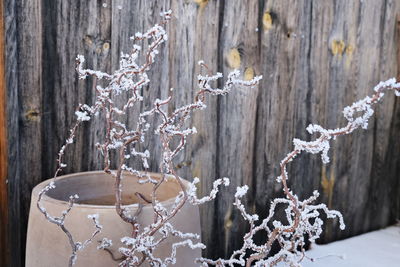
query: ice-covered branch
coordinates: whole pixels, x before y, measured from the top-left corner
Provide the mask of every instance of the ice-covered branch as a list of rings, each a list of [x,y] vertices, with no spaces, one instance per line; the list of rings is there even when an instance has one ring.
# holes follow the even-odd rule
[[[145,262],[155,265],[166,266],[175,262],[178,248],[184,246],[192,248],[204,248],[204,244],[192,242],[200,237],[194,234],[178,232],[169,222],[182,208],[187,202],[196,205],[215,199],[219,186],[229,184],[229,180],[225,178],[216,180],[209,195],[198,199],[196,195],[196,179],[186,187],[181,178],[177,175],[173,161],[176,156],[185,148],[187,138],[197,132],[195,127],[189,125],[189,119],[192,112],[205,109],[206,95],[224,95],[230,92],[234,85],[252,87],[259,83],[261,76],[257,76],[249,81],[239,80],[240,72],[235,70],[228,74],[222,89],[214,88],[212,84],[224,76],[220,73],[208,75],[199,74],[198,79],[199,90],[195,92],[193,101],[172,111],[167,111],[173,97],[172,89],[168,98],[163,100],[156,99],[151,109],[138,114],[135,127],[131,130],[125,123],[127,114],[143,101],[143,88],[149,85],[150,81],[148,74],[160,51],[161,46],[168,38],[165,27],[171,18],[172,11],[161,12],[163,20],[143,33],[139,32],[132,36],[133,46],[130,53],[121,53],[119,68],[111,74],[102,71],[85,68],[85,58],[81,55],[77,56],[77,71],[80,79],[93,78],[93,90],[95,94],[95,100],[93,105],[81,104],[75,113],[77,121],[76,125],[71,129],[71,134],[66,143],[60,150],[58,160],[58,168],[54,176],[56,178],[61,170],[67,166],[63,161],[63,156],[68,145],[72,144],[79,125],[96,117],[102,118],[105,122],[105,138],[95,145],[103,157],[104,171],[115,179],[115,209],[120,218],[132,226],[132,235],[125,237],[121,240],[125,246],[119,249],[124,258],[123,263],[129,266],[138,266]],[[155,134],[159,136],[162,149],[160,164],[161,179],[154,179],[146,172],[150,167],[149,160],[151,152],[138,146],[145,142],[145,137],[151,127],[148,118],[157,114],[161,119],[161,124],[155,127]],[[138,192],[134,193],[141,202],[137,211],[133,215],[122,203],[122,193],[124,189],[121,182],[126,172],[140,177],[139,183],[150,183],[153,187],[152,193],[147,197]],[[74,242],[71,234],[64,226],[63,221],[73,206],[74,197],[70,201],[70,205],[61,217],[51,217],[40,204],[41,196],[54,187],[54,182],[41,193],[38,206],[48,221],[59,224],[69,238],[73,252],[72,262],[76,261],[76,252],[84,247],[92,238],[82,243]],[[176,199],[175,205],[168,209],[157,199],[157,191],[166,180],[166,176],[176,180],[182,191]],[[171,255],[165,259],[160,259],[154,256],[156,251],[163,241],[172,236],[181,238],[171,248]],[[140,225],[137,220],[141,210],[142,206],[147,204],[152,205],[154,213],[154,222],[149,225]],[[128,165],[128,160],[140,160],[143,168],[135,169]],[[98,247],[109,252],[108,247],[113,246],[109,239],[104,239]],[[117,152],[117,168],[112,171],[112,150]],[[98,231],[97,217],[91,216]],[[118,107],[120,98],[125,101]],[[97,85],[97,81],[101,81],[101,85]]]
[[[188,198],[189,202],[193,204],[194,205],[199,205],[212,200],[216,198],[220,185],[229,186],[230,182],[229,178],[224,178],[218,179],[213,182],[213,187],[208,196],[205,196],[199,199],[198,200],[197,193],[196,194],[197,189],[196,185],[200,182],[199,178],[195,177],[192,183],[190,183],[187,190]]]
[[[57,217],[48,213],[41,202],[44,195],[55,187],[56,176],[67,166],[63,159],[67,147],[72,144],[80,124],[97,117],[101,118],[105,121],[104,139],[96,145],[103,158],[104,172],[114,178],[115,209],[120,218],[132,227],[132,234],[121,239],[123,246],[119,250],[123,256],[120,266],[138,266],[145,262],[155,266],[167,266],[176,262],[178,248],[185,246],[195,249],[204,247],[196,234],[179,232],[170,222],[180,211],[185,204],[199,205],[215,199],[220,187],[229,185],[229,178],[216,179],[208,195],[198,198],[196,185],[200,180],[196,177],[187,186],[178,174],[173,161],[185,147],[188,137],[198,132],[190,123],[190,117],[193,112],[206,109],[207,96],[227,95],[235,85],[250,87],[258,85],[263,76],[256,76],[248,81],[241,80],[239,70],[234,70],[227,75],[220,89],[214,85],[224,78],[222,73],[212,73],[203,61],[199,61],[202,70],[197,77],[198,87],[191,102],[171,110],[169,105],[173,99],[173,89],[165,100],[155,99],[151,108],[138,114],[131,113],[129,119],[136,115],[136,124],[131,128],[125,124],[128,113],[143,105],[145,87],[150,84],[149,71],[157,60],[163,44],[168,38],[165,27],[172,17],[172,11],[161,12],[162,21],[143,33],[139,32],[132,36],[132,50],[128,53],[121,53],[118,69],[110,74],[102,71],[87,69],[85,65],[85,57],[77,55],[77,71],[80,79],[93,78],[93,90],[95,97],[93,105],[81,104],[75,112],[77,122],[70,132],[65,145],[61,147],[57,160],[58,165],[53,181],[40,192],[37,206],[47,220],[61,228],[68,238],[71,248],[70,267],[76,260],[78,251],[83,249],[101,230],[97,215],[89,215],[95,226],[95,230],[89,239],[83,242],[76,242],[64,223],[78,196],[71,196],[65,211]],[[321,235],[323,222],[320,216],[322,212],[329,218],[338,218],[341,230],[345,227],[342,216],[339,211],[329,210],[325,204],[313,204],[319,195],[316,191],[307,200],[300,200],[289,188],[287,184],[288,179],[287,166],[295,157],[304,152],[321,155],[323,163],[329,162],[330,141],[338,136],[348,134],[359,128],[367,128],[369,119],[373,114],[372,105],[378,102],[388,90],[393,90],[396,96],[400,96],[400,84],[393,79],[377,84],[374,94],[354,103],[343,110],[347,124],[337,129],[326,129],[319,125],[312,124],[307,127],[308,133],[318,135],[313,141],[293,139],[294,149],[280,162],[280,174],[276,180],[282,184],[285,197],[272,200],[267,217],[260,222],[259,215],[248,213],[242,201],[249,188],[245,185],[237,188],[233,204],[249,224],[249,230],[243,237],[243,246],[234,252],[230,258],[213,260],[204,258],[197,259],[202,265],[231,266],[241,265],[272,266],[279,262],[285,262],[293,266],[299,266],[301,261],[305,256],[304,251],[305,235],[311,241],[315,241]],[[123,179],[126,172],[139,177],[139,183],[149,183],[152,188],[150,195],[145,196],[138,192],[133,193],[140,201],[137,211],[132,212],[122,204]],[[157,197],[158,189],[169,179],[173,179],[180,185],[180,192],[171,208],[165,207]],[[162,150],[160,155],[152,155],[150,151],[142,147],[148,134],[158,135]],[[153,222],[148,225],[140,225],[137,220],[144,205],[151,205],[153,213]],[[156,179],[147,174],[150,167],[149,156],[159,156],[161,179]],[[171,255],[165,258],[156,257],[158,248],[169,238],[179,238],[171,247]],[[254,236],[262,231],[267,237],[265,244],[256,244],[253,240]],[[100,242],[99,248],[107,251],[112,245],[112,241],[106,238]],[[158,125],[150,125],[150,116],[158,116],[162,122]],[[278,209],[284,209],[285,217],[283,221],[275,219]],[[129,160],[138,160],[142,167],[135,169],[129,165]],[[271,248],[275,243],[282,249],[272,256]],[[113,152],[116,152],[116,170],[111,170]],[[97,85],[97,81],[101,81],[101,85]],[[155,133],[148,130],[155,129]],[[207,74],[203,73],[206,68]]]
[[[220,259],[214,260],[203,258],[197,260],[205,266],[211,265],[220,266],[252,266],[253,262],[257,266],[274,266],[281,261],[290,266],[301,266],[301,262],[305,256],[305,237],[307,236],[309,241],[314,242],[321,235],[323,222],[320,216],[323,212],[327,218],[338,218],[340,230],[345,228],[344,220],[340,212],[335,210],[329,210],[325,204],[313,204],[320,194],[315,190],[311,197],[302,201],[290,190],[287,184],[288,176],[286,169],[287,165],[298,155],[303,151],[314,154],[320,153],[323,163],[329,163],[328,153],[330,146],[329,141],[338,136],[348,134],[359,128],[367,129],[368,121],[373,114],[372,105],[378,102],[384,95],[386,91],[393,90],[396,96],[400,96],[400,85],[394,78],[380,83],[374,89],[375,93],[344,108],[343,113],[347,121],[346,126],[336,129],[326,129],[319,125],[310,124],[306,130],[311,134],[320,134],[315,140],[305,141],[298,139],[293,139],[294,149],[280,162],[280,175],[276,178],[283,186],[283,191],[286,198],[276,198],[271,202],[268,216],[259,225],[255,225],[259,216],[247,214],[240,200],[248,190],[247,186],[237,188],[234,205],[238,208],[243,218],[249,222],[250,226],[249,232],[244,235],[244,243],[242,247],[234,252],[229,259]],[[254,243],[253,238],[259,231],[265,231],[267,235],[267,240],[264,244],[258,245]],[[285,206],[285,217],[286,223],[274,219],[278,206]],[[274,242],[280,246],[279,252],[271,255],[271,249]],[[249,251],[252,253],[248,259],[244,260]]]
[[[46,209],[42,204],[41,201],[44,195],[50,190],[55,188],[55,183],[50,181],[49,185],[45,186],[39,193],[38,197],[37,206],[39,210],[45,217],[48,221],[58,226],[64,232],[68,239],[69,243],[71,247],[71,254],[69,260],[68,266],[70,267],[74,265],[76,261],[77,257],[77,252],[83,249],[90,243],[91,243],[95,236],[100,233],[102,227],[99,222],[98,218],[98,214],[90,215],[87,217],[93,221],[95,227],[95,231],[92,234],[90,238],[82,242],[75,241],[70,231],[65,227],[65,221],[66,217],[72,209],[75,202],[79,197],[78,195],[74,195],[69,197],[68,205],[66,210],[62,211],[61,215],[57,217],[53,217]]]

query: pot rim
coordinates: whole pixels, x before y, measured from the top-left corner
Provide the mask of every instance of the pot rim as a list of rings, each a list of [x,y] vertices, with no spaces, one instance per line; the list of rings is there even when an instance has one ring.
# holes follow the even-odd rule
[[[95,171],[89,171],[73,173],[59,176],[56,177],[56,180],[60,180],[67,179],[78,176],[83,176],[89,174],[107,174],[102,170],[97,170]],[[115,205],[104,205],[86,204],[74,203],[73,207],[79,207],[89,209],[115,209]],[[50,178],[38,184],[33,188],[32,192],[32,196],[37,197],[40,191],[47,186],[50,182],[54,181],[54,178]],[[49,202],[56,205],[61,205],[63,206],[68,205],[68,201],[63,200],[59,200],[44,194],[42,197],[42,201]],[[176,196],[168,199],[160,202],[164,205],[172,205],[175,201]],[[133,204],[123,205],[124,208],[133,209],[137,209],[139,206],[138,202]],[[146,172],[151,176],[160,176],[162,173]],[[151,203],[143,205],[142,209],[147,209],[152,208]],[[182,181],[186,188],[189,183],[188,181],[180,177]],[[166,175],[166,181],[173,179],[171,175]]]

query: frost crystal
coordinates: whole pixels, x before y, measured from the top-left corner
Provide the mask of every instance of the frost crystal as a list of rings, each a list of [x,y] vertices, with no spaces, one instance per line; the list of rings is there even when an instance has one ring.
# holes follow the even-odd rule
[[[105,238],[103,238],[100,243],[97,247],[97,249],[104,249],[108,248],[112,246],[112,240]]]
[[[89,121],[90,119],[90,115],[89,117],[86,111],[80,112],[82,111],[76,111],[75,114],[77,116],[77,120],[80,121]]]
[[[235,194],[235,198],[240,198],[244,196],[247,192],[248,191],[248,187],[246,184],[245,186],[239,187],[237,187],[237,190]]]

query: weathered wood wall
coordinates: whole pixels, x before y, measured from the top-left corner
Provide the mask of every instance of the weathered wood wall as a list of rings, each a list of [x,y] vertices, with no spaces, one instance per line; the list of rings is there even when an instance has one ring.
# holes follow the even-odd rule
[[[239,246],[246,226],[231,204],[236,186],[246,183],[251,187],[246,203],[249,209],[265,216],[270,198],[281,195],[281,188],[275,181],[279,162],[291,148],[291,140],[295,137],[310,139],[304,128],[313,121],[332,128],[344,123],[341,113],[343,107],[368,94],[377,82],[398,75],[400,51],[399,36],[400,23],[395,18],[400,12],[400,2],[395,0],[308,1],[278,0],[271,1],[143,0],[78,0],[74,1],[52,0],[5,0],[6,41],[6,63],[9,161],[8,170],[10,249],[12,266],[23,266],[27,219],[31,189],[37,183],[52,176],[55,169],[55,157],[74,120],[74,111],[78,103],[91,102],[94,98],[91,81],[78,81],[74,68],[76,54],[84,54],[88,67],[110,72],[117,67],[120,52],[130,49],[129,35],[145,30],[159,20],[159,11],[172,8],[175,14],[168,28],[169,42],[161,48],[161,55],[150,76],[152,83],[142,94],[151,99],[166,96],[168,88],[175,87],[175,106],[192,100],[196,87],[197,61],[203,58],[211,69],[227,72],[234,68],[242,70],[246,78],[261,73],[264,77],[260,87],[251,89],[238,88],[226,97],[210,99],[206,112],[194,114],[191,121],[199,130],[177,162],[182,168],[179,172],[185,177],[202,177],[201,192],[208,192],[215,177],[226,176],[232,178],[232,186],[222,191],[218,199],[202,208],[203,239],[208,245],[207,256],[222,257]],[[301,156],[290,168],[290,186],[303,198],[316,189],[322,192],[322,201],[344,213],[347,229],[341,233],[335,223],[328,223],[324,242],[354,235],[393,223],[400,215],[400,101],[389,94],[377,109],[368,131],[360,131],[336,141],[331,152],[332,163],[323,167],[318,156]],[[67,156],[69,163],[67,172],[100,169],[99,156],[93,145],[102,135],[103,123],[91,121],[79,134],[77,143]],[[147,141],[155,156],[160,149],[150,137]],[[152,100],[146,100],[141,108],[148,109]],[[156,170],[157,160],[153,158],[150,166]]]

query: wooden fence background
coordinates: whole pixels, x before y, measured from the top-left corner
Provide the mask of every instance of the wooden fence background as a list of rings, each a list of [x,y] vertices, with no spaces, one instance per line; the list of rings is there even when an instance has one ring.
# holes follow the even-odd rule
[[[175,87],[174,107],[192,100],[196,87],[197,61],[203,59],[213,70],[225,73],[238,67],[248,79],[256,74],[262,74],[264,78],[259,88],[237,88],[227,96],[209,99],[207,111],[194,114],[192,122],[198,130],[177,162],[182,168],[179,172],[185,177],[201,176],[201,192],[209,191],[214,178],[225,176],[232,178],[232,185],[221,192],[217,200],[202,208],[203,239],[208,244],[207,257],[222,257],[239,246],[246,225],[231,204],[236,186],[247,184],[251,187],[246,202],[250,210],[265,217],[271,197],[281,196],[281,188],[275,181],[280,160],[291,150],[293,137],[310,139],[304,128],[312,122],[335,128],[344,123],[341,112],[344,107],[372,92],[373,86],[378,82],[398,75],[400,58],[399,29],[400,2],[395,0],[314,1],[310,0],[225,1],[199,0],[113,0],[5,0],[6,76],[7,87],[9,236],[10,261],[14,267],[24,266],[24,251],[31,190],[37,183],[52,176],[56,166],[55,157],[75,119],[74,111],[78,103],[92,102],[91,81],[79,81],[75,72],[75,56],[82,53],[87,59],[87,67],[110,72],[117,67],[120,51],[129,51],[131,44],[128,37],[139,31],[143,31],[160,20],[158,12],[171,8],[175,14],[168,27],[169,41],[162,47],[159,60],[150,73],[151,85],[142,93],[150,99],[165,96],[169,88]],[[301,156],[290,167],[290,185],[303,199],[317,189],[323,194],[320,200],[343,213],[347,226],[346,230],[340,231],[336,223],[329,222],[322,241],[326,242],[358,234],[394,223],[400,214],[400,101],[390,93],[377,108],[368,131],[358,131],[351,136],[343,137],[334,142],[329,165],[323,166],[318,156]],[[79,134],[77,143],[67,156],[70,164],[67,172],[100,169],[99,156],[93,146],[102,135],[102,122],[90,122]],[[155,156],[160,149],[150,137],[148,143]],[[151,166],[155,171],[158,161],[153,157]],[[142,109],[150,106],[149,100],[144,102]]]

